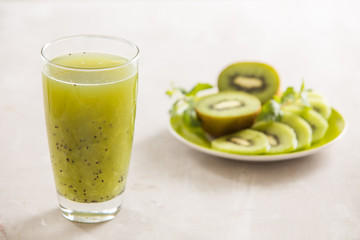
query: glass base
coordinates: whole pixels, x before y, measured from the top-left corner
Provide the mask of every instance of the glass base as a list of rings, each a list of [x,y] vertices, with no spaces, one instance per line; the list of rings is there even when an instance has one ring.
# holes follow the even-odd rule
[[[69,200],[58,194],[58,198],[60,209],[64,217],[72,221],[84,223],[97,223],[111,220],[115,218],[117,213],[119,212],[122,204],[124,196],[124,192],[118,196],[110,200],[105,202],[95,203],[82,203],[76,202]]]

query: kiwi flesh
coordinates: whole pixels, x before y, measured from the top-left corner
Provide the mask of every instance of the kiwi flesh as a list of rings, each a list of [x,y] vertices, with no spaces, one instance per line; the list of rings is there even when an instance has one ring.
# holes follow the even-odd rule
[[[239,154],[253,155],[266,153],[270,149],[270,145],[267,138],[265,134],[259,131],[251,129],[245,129],[235,133],[224,136],[211,141],[211,147],[214,149],[225,152]]]
[[[329,125],[326,119],[319,113],[313,109],[309,108],[305,108],[296,104],[290,104],[283,107],[284,112],[289,111],[299,115],[305,120],[308,122],[311,127],[312,131],[312,139],[311,144],[317,142],[322,139],[325,135],[327,131]]]
[[[323,118],[319,113],[312,109],[308,109],[304,111],[303,111],[301,115],[310,125],[312,129],[312,144],[317,142],[321,140],[325,135],[327,131],[329,125],[326,119]]]
[[[309,98],[309,102],[312,108],[325,118],[326,120],[329,119],[330,116],[332,111],[331,108],[327,102],[323,99],[313,98]]]
[[[296,134],[294,129],[283,123],[271,121],[263,121],[261,122],[257,122],[253,127],[253,129],[263,132],[267,136],[270,146],[270,148],[267,153],[272,154],[285,153],[293,151],[297,148],[297,143],[298,145]]]
[[[196,101],[195,106],[195,110],[204,130],[212,136],[217,137],[235,132],[252,126],[261,109],[261,103],[259,99],[254,96],[244,92],[236,91],[228,91],[207,95]]]
[[[328,102],[324,96],[317,92],[312,91],[308,91],[307,93],[308,101],[312,109],[319,113],[321,115],[327,120],[328,120],[332,112],[332,110]],[[300,99],[294,103],[289,104],[289,108],[298,112],[302,110],[305,106]],[[295,109],[297,108],[298,110]]]
[[[297,150],[301,150],[307,148],[311,146],[312,138],[312,130],[310,124],[298,115],[290,112],[284,112],[281,122],[286,124],[293,128],[296,134],[298,143],[296,151]]]
[[[249,93],[259,98],[262,103],[264,103],[272,97],[279,92],[280,86],[280,80],[278,75],[274,68],[268,65],[263,63],[253,62],[239,62],[231,65],[224,69],[220,74],[218,80],[218,87],[219,91],[230,91],[228,90],[243,91]]]

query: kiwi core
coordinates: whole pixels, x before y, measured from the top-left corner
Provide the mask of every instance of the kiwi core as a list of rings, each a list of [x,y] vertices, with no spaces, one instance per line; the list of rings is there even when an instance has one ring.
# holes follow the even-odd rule
[[[252,145],[253,145],[251,140],[245,139],[240,137],[234,136],[236,137],[230,137],[232,138],[228,139],[228,141],[237,145],[239,145],[243,146],[248,147]]]
[[[211,105],[210,108],[217,110],[221,110],[237,108],[245,106],[245,103],[239,100],[235,99],[233,100],[225,100],[217,102]]]
[[[265,89],[265,80],[262,78],[250,76],[249,76],[236,75],[232,77],[232,82],[234,87],[239,90],[247,91],[259,91]]]
[[[278,138],[277,137],[277,136],[267,133],[265,133],[268,139],[269,143],[271,146],[276,146],[280,144],[278,143],[280,143]]]

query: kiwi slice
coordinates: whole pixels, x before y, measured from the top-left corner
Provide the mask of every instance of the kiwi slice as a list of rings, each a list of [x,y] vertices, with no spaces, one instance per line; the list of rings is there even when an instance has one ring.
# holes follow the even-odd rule
[[[329,118],[331,114],[331,108],[328,103],[327,103],[325,99],[315,98],[313,98],[309,97],[309,102],[313,109],[316,111],[326,119],[326,120],[329,119]]]
[[[271,147],[265,134],[259,131],[251,129],[245,129],[238,132],[221,137],[211,141],[211,147],[214,149],[225,152],[240,154],[252,155],[266,153],[269,149]]]
[[[263,63],[251,62],[240,62],[231,65],[224,69],[219,76],[218,81],[218,87],[219,91],[226,91],[230,90],[243,91],[251,94],[259,98],[262,104],[278,93],[280,85],[280,80],[278,75],[276,71],[272,67],[268,65]]]
[[[282,122],[288,125],[292,128],[293,128],[296,134],[298,143],[296,151],[297,150],[301,150],[305,148],[307,148],[311,146],[312,136],[312,130],[310,124],[298,115],[290,112],[284,112],[284,114],[281,120],[281,122]]]
[[[326,100],[325,96],[321,93],[317,91],[311,90],[310,89],[306,91],[308,98],[313,99],[317,99],[326,101]]]
[[[309,123],[311,127],[312,131],[312,144],[322,139],[325,135],[329,125],[327,121],[321,114],[316,111],[312,109],[305,108],[296,104],[291,104],[287,105],[282,108],[285,112],[288,111],[292,112],[299,115]]]
[[[257,116],[261,109],[261,102],[254,96],[244,92],[228,91],[230,92],[221,92],[205,96],[199,99],[195,104],[195,110],[204,130],[215,138],[223,135],[228,134],[250,127],[255,121]]]
[[[328,124],[327,120],[322,117],[319,113],[312,109],[307,109],[301,113],[301,117],[303,117],[310,125],[312,129],[312,144],[319,141],[320,140],[324,137],[327,131],[329,125]]]
[[[266,134],[270,145],[270,150],[269,148],[268,153],[272,154],[285,153],[293,151],[297,148],[297,138],[294,129],[283,123],[270,121],[266,122],[265,121],[261,122],[257,122],[253,127],[253,128]]]

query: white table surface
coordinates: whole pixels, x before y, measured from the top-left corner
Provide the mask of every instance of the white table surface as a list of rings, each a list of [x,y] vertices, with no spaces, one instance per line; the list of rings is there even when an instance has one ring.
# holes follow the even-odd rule
[[[359,145],[360,127],[360,5],[355,1],[136,1],[0,1],[0,239],[201,239],[360,239],[360,149]],[[138,108],[133,153],[124,206],[115,220],[101,224],[81,224],[68,221],[59,213],[47,145],[40,78],[40,47],[48,41],[64,36],[83,33],[105,34],[126,38],[136,43],[141,50]],[[237,61],[259,61],[271,64],[280,74],[284,88],[289,85],[300,86],[301,79],[305,79],[307,86],[321,91],[329,98],[332,105],[346,116],[349,130],[343,139],[325,150],[311,156],[289,161],[269,163],[252,163],[232,161],[211,156],[193,150],[176,140],[167,130],[169,100],[164,93],[171,83],[188,88],[199,82],[215,83],[221,70],[229,64]]]

